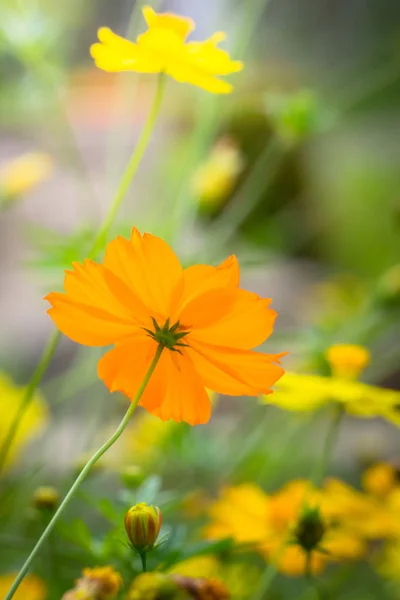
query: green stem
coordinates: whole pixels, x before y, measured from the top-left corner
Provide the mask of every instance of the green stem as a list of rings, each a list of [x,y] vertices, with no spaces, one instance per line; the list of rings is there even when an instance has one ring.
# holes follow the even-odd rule
[[[119,185],[112,201],[110,209],[98,233],[94,242],[90,253],[90,257],[94,257],[105,242],[110,228],[113,222],[135,174],[139,166],[153,131],[159,112],[165,87],[165,75],[160,74],[158,78],[158,83],[156,92],[151,109],[149,113],[134,152],[131,157],[123,174]]]
[[[252,600],[264,600],[265,596],[271,585],[277,573],[277,564],[281,558],[287,546],[287,539],[284,539],[280,544],[272,557],[270,557],[270,561],[263,573],[257,591]]]
[[[19,572],[14,582],[4,600],[11,600],[34,561],[36,557],[47,540],[59,519],[70,502],[81,484],[87,476],[91,468],[116,441],[121,435],[127,426],[133,413],[137,406],[154,371],[163,350],[163,346],[159,345],[152,362],[130,406],[115,432],[95,453],[86,464],[71,487],[61,504],[41,536]]]
[[[140,555],[142,566],[142,571],[145,572],[147,571],[147,553],[145,552],[141,552]]]
[[[314,472],[311,478],[312,482],[317,488],[321,486],[330,460],[334,445],[335,444],[339,428],[344,412],[343,408],[339,403],[335,407],[335,414],[334,414],[327,433],[321,455],[321,458],[314,469]]]
[[[106,239],[109,230],[113,223],[143,156],[151,136],[159,111],[165,85],[162,73],[158,79],[157,89],[152,106],[137,144],[128,164],[124,172],[105,219],[92,245],[88,258],[94,258]],[[36,389],[40,383],[52,359],[62,334],[57,330],[50,338],[37,367],[28,385],[20,407],[0,448],[0,474],[3,470],[10,449],[25,413],[32,399]]]
[[[12,422],[0,449],[0,472],[2,471],[6,463],[7,458],[20,424],[39,384],[51,361],[61,336],[61,333],[56,329],[50,337],[47,345],[39,362],[27,387],[18,410]]]

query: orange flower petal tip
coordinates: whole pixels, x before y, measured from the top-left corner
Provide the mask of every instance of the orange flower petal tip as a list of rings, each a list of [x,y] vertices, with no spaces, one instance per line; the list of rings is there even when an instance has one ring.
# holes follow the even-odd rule
[[[270,301],[239,288],[240,269],[236,257],[231,256],[218,266],[196,265],[183,269],[173,250],[161,239],[150,234],[141,235],[137,229],[133,229],[130,241],[120,236],[108,244],[103,265],[85,260],[83,264],[74,263],[74,271],[68,271],[65,282],[66,294],[50,293],[45,298],[51,303],[50,316],[61,331],[76,342],[91,346],[115,346],[99,361],[98,374],[110,391],[120,391],[130,398],[134,397],[148,370],[158,347],[162,345],[162,353],[140,402],[149,412],[164,420],[185,421],[193,425],[207,422],[212,411],[206,388],[221,394],[254,396],[271,393],[271,386],[285,373],[278,363],[285,354],[264,354],[253,351],[271,334],[276,314],[269,306]]]

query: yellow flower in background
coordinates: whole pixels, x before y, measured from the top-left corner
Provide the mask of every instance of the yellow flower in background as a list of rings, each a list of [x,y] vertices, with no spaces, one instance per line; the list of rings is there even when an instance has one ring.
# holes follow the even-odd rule
[[[33,399],[25,411],[9,452],[6,463],[6,467],[16,460],[26,445],[39,434],[46,424],[48,419],[48,414],[47,407],[39,392],[36,392]],[[0,372],[0,448],[4,442],[18,411],[25,392],[25,387],[21,386],[16,386],[10,378],[5,374]]]
[[[34,575],[27,575],[14,595],[14,600],[45,600],[47,597],[47,592],[46,587],[43,581]],[[12,573],[10,574],[6,574],[0,575],[0,598],[4,598],[15,579],[17,573]]]
[[[381,388],[353,380],[369,362],[369,354],[365,347],[346,345],[344,346],[333,346],[327,350],[326,356],[330,363],[332,375],[328,376],[312,375],[308,374],[286,373],[277,384],[277,388],[273,396],[263,396],[265,403],[273,404],[287,410],[302,411],[312,411],[332,402],[338,403],[349,413],[356,416],[365,418],[380,417],[388,420],[395,424],[400,426],[400,391]]]
[[[19,197],[27,193],[41,183],[49,178],[53,168],[53,163],[51,157],[47,154],[39,152],[33,152],[24,154],[16,158],[11,160],[0,166],[0,197],[4,197],[6,201],[12,199]]]
[[[199,199],[200,206],[205,209],[211,210],[219,207],[232,192],[239,176],[243,170],[245,163],[244,158],[237,143],[231,138],[225,137],[218,140],[212,149],[208,158],[197,170],[194,175],[192,182],[192,187],[195,194]]]
[[[368,468],[364,473],[362,479],[362,484],[367,493],[379,498],[387,497],[390,492],[394,489],[397,483],[397,475],[396,470],[393,465],[386,463],[377,463]]]
[[[100,69],[110,72],[133,71],[141,73],[165,73],[178,81],[194,85],[215,94],[225,94],[232,92],[232,86],[218,77],[241,71],[244,63],[237,61],[232,61],[226,51],[218,48],[218,44],[227,37],[224,33],[218,32],[205,41],[199,42],[187,42],[186,39],[196,26],[191,19],[168,13],[158,14],[149,6],[145,6],[142,11],[149,30],[138,36],[136,44],[113,33],[109,28],[103,27],[98,30],[99,43],[93,44],[90,49],[91,54]]]
[[[316,490],[307,480],[297,480],[290,482],[273,494],[267,494],[255,484],[245,484],[225,489],[209,510],[211,521],[204,532],[208,539],[218,539],[231,537],[239,544],[254,544],[254,549],[260,552],[268,562],[274,562],[280,572],[290,576],[299,576],[305,574],[307,555],[303,547],[299,545],[298,528],[306,505],[317,508],[324,524],[320,542],[311,555],[311,569],[316,573],[322,571],[328,562],[362,559],[367,550],[367,537],[357,527],[361,518],[357,519],[342,501],[341,510],[334,512],[333,508],[340,504],[340,497],[331,489],[324,488]],[[370,517],[372,512],[363,511],[363,518]],[[366,497],[366,504],[370,509],[375,507],[370,504]]]
[[[177,564],[167,572],[172,575],[179,575],[185,577],[212,579],[220,579],[226,586],[229,591],[232,600],[247,600],[256,592],[261,574],[260,569],[249,564],[240,562],[228,563],[222,562],[213,555],[205,555],[191,558]]]
[[[112,566],[103,566],[105,567],[85,568],[82,572],[82,577],[77,580],[74,588],[63,595],[62,600],[114,600],[116,597],[123,583],[121,576]]]

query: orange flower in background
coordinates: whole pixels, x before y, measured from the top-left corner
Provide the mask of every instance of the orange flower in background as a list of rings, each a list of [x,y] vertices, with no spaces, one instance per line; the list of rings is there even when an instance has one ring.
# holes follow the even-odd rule
[[[66,271],[65,293],[50,293],[46,298],[52,305],[48,312],[59,329],[77,343],[92,346],[115,345],[98,363],[98,374],[111,392],[118,391],[133,399],[160,345],[163,351],[139,404],[163,420],[185,421],[193,425],[208,422],[210,415],[210,400],[205,387],[221,394],[254,396],[272,393],[271,386],[285,373],[278,363],[282,354],[263,354],[254,351],[272,332],[276,314],[269,306],[271,301],[239,288],[239,264],[233,255],[218,266],[198,265],[183,269],[172,249],[162,240],[149,234],[142,235],[134,227],[130,241],[120,237],[108,244],[103,266],[86,259],[83,264],[73,263],[74,271]]]
[[[109,72],[132,71],[143,73],[165,73],[178,81],[194,85],[216,94],[223,94],[232,92],[232,85],[218,78],[242,70],[244,64],[239,61],[232,61],[227,52],[216,46],[227,36],[221,32],[217,32],[207,40],[200,42],[186,42],[186,38],[196,26],[191,19],[167,13],[157,14],[150,6],[145,6],[142,11],[149,29],[140,35],[135,43],[117,35],[105,27],[99,29],[98,36],[100,42],[92,45],[90,51],[98,68]]]

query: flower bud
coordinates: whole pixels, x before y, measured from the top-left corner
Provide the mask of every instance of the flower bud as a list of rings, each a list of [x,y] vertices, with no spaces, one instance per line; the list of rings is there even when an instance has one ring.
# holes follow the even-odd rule
[[[145,478],[145,473],[141,467],[136,465],[131,465],[121,468],[120,475],[122,482],[126,488],[131,489],[135,489],[140,486],[143,482]]]
[[[324,535],[326,528],[321,516],[319,508],[312,508],[306,507],[301,515],[294,532],[295,542],[302,547],[305,552],[309,553],[317,548]]]
[[[336,345],[329,347],[326,353],[326,359],[328,360],[331,370],[333,376],[350,380],[354,380],[358,378],[362,372],[370,362],[370,353],[365,347],[356,345]]]
[[[130,508],[126,513],[124,521],[126,531],[129,539],[132,545],[137,551],[142,552],[152,549],[158,537],[161,528],[162,520],[162,516],[159,508],[144,503],[140,503]]]
[[[59,494],[56,488],[48,486],[41,486],[36,489],[33,496],[33,504],[36,509],[41,510],[45,510],[53,512],[56,508],[59,502]]]

